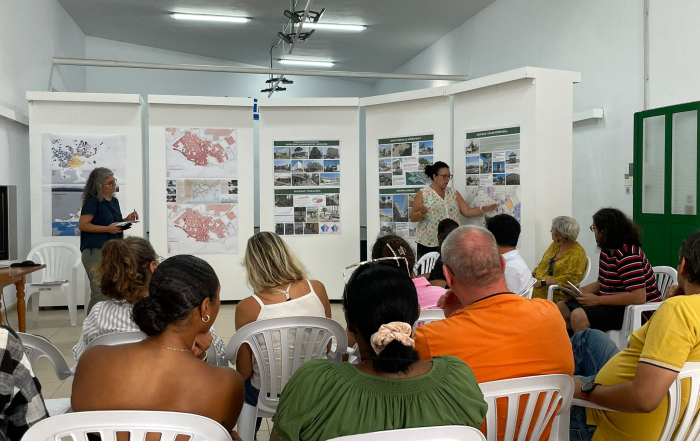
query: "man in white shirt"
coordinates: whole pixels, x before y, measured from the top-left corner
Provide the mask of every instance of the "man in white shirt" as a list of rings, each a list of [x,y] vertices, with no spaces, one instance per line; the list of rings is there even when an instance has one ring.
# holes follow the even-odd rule
[[[511,216],[506,214],[501,214],[487,219],[486,227],[494,236],[496,240],[499,252],[504,258],[506,262],[505,275],[506,283],[510,291],[519,295],[523,294],[531,285],[533,281],[532,273],[516,248],[521,230],[519,222]]]

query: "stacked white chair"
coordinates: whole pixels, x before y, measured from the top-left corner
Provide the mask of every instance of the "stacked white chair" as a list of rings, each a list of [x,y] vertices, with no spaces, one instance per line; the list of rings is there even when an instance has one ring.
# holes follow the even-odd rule
[[[568,437],[570,406],[573,394],[574,383],[572,377],[565,375],[544,375],[537,376],[502,380],[483,383],[479,384],[489,408],[486,415],[487,433],[486,440],[491,441],[496,441],[498,437],[497,422],[499,418],[497,400],[502,399],[507,399],[507,409],[505,433],[504,441],[514,441],[521,397],[528,396],[522,416],[522,421],[517,441],[537,441],[549,423],[552,422],[552,426],[549,441],[566,441]],[[538,414],[534,414],[538,397],[542,397],[542,405]],[[534,420],[534,424],[530,437],[525,436]]]
[[[434,427],[427,427],[404,429],[389,430],[334,438],[328,441],[385,441],[390,440],[413,441],[484,441],[486,440],[482,433],[477,429],[465,426],[438,426]]]
[[[231,437],[228,431],[217,422],[202,416],[184,413],[151,411],[94,411],[65,414],[43,420],[30,428],[23,437],[22,441],[47,441],[66,440],[77,441],[87,440],[87,434],[99,434],[101,441],[117,441],[117,433],[128,433],[131,440],[144,440],[148,433],[161,433],[160,441],[175,441],[178,435],[183,435],[189,437],[189,441],[231,441]]]
[[[248,324],[237,331],[227,345],[225,358],[233,364],[235,364],[239,349],[243,344],[247,344],[252,352],[260,374],[260,391],[257,408],[244,403],[238,422],[238,434],[245,441],[254,441],[256,417],[271,418],[275,413],[281,393],[291,377],[302,364],[307,361],[326,357],[326,348],[332,338],[336,338],[336,346],[341,353],[346,353],[348,347],[347,336],[343,327],[332,319],[316,317],[287,317],[260,321]],[[277,367],[273,335],[280,342],[281,370]],[[290,346],[290,333],[295,330],[293,350]],[[338,361],[340,357],[330,355],[328,359]],[[265,349],[260,345],[264,342]]]
[[[34,369],[39,359],[43,357],[48,359],[51,363],[59,380],[64,380],[74,374],[67,362],[59,350],[45,338],[39,336],[18,332],[18,335],[24,347],[31,366]],[[44,401],[50,416],[59,415],[71,411],[71,405],[70,398],[65,399],[45,399]]]
[[[38,322],[38,317],[40,298],[40,292],[60,292],[65,296],[68,307],[71,326],[76,326],[77,318],[77,294],[84,285],[85,275],[82,264],[80,250],[71,244],[63,243],[46,243],[33,248],[29,253],[27,259],[42,264],[47,267],[31,275],[33,283],[26,284],[26,301],[32,300],[33,320]],[[39,277],[41,281],[36,281]]]
[[[418,275],[430,273],[433,269],[440,254],[437,252],[430,252],[423,255],[416,263],[414,267],[414,274]]]

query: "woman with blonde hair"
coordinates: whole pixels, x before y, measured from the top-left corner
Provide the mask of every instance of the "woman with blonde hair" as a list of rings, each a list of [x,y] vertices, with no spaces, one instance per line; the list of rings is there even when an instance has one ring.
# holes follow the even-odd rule
[[[252,296],[240,301],[236,308],[235,325],[237,330],[250,323],[257,321],[277,318],[305,316],[331,318],[330,304],[324,285],[316,280],[308,280],[306,269],[281,238],[272,232],[261,232],[249,238],[243,263],[247,274],[247,282],[254,292]],[[245,381],[245,402],[256,407],[260,390],[260,373],[248,346],[244,346],[239,350],[235,367]],[[289,344],[293,350],[295,333],[290,333]],[[273,344],[276,348],[283,343],[273,337]],[[281,360],[277,359],[278,368],[276,372],[281,372]],[[260,427],[260,417],[255,430]]]
[[[95,275],[101,290],[108,300],[96,303],[84,321],[80,339],[73,349],[74,356],[77,362],[91,341],[98,337],[106,334],[138,331],[139,329],[132,319],[133,305],[139,300],[149,295],[148,289],[153,272],[162,260],[156,253],[149,241],[138,237],[129,237],[122,240],[112,240],[105,243],[102,249],[101,259],[95,269]],[[225,345],[211,327],[210,333],[198,336],[192,350],[198,358],[205,359],[207,350],[213,343],[219,360],[224,360]]]

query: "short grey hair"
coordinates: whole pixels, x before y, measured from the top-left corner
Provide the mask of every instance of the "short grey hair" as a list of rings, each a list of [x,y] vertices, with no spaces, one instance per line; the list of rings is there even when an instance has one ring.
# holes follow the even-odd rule
[[[104,200],[102,189],[103,185],[108,178],[114,174],[112,170],[102,167],[98,167],[93,169],[88,178],[83,191],[82,198],[83,203],[92,197],[97,197],[100,202]]]
[[[558,216],[552,220],[552,232],[556,235],[560,236],[565,243],[575,242],[576,241],[580,231],[580,227],[578,223],[574,218],[566,216]]]
[[[464,283],[473,286],[487,286],[496,282],[499,278],[503,279],[504,275],[501,263],[501,257],[493,234],[483,227],[470,225],[466,225],[455,229],[445,240],[442,245],[442,259],[444,263],[455,276]]]

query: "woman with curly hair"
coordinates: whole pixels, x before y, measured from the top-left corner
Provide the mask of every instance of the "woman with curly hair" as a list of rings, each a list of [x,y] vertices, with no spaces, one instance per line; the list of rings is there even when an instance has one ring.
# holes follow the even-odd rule
[[[124,221],[138,221],[138,215],[135,211],[124,218],[121,212],[118,200],[114,195],[117,190],[117,181],[111,170],[103,167],[98,167],[91,172],[86,182],[82,196],[82,207],[78,227],[81,232],[80,246],[82,262],[90,280],[91,294],[89,305],[85,305],[87,314],[97,302],[102,301],[106,299],[100,291],[98,282],[93,273],[94,268],[100,260],[102,247],[109,239],[123,239],[122,228],[116,225]]]
[[[599,261],[599,274],[597,282],[581,287],[581,297],[567,301],[561,301],[557,304],[567,324],[568,328],[576,332],[589,328],[605,331],[621,329],[624,316],[625,306],[630,305],[661,301],[661,297],[651,265],[641,248],[641,234],[637,225],[618,209],[604,208],[593,215],[593,223],[590,228],[601,251]]]

